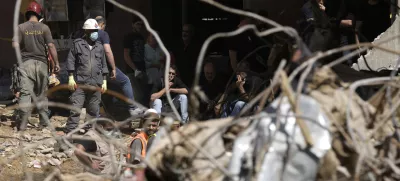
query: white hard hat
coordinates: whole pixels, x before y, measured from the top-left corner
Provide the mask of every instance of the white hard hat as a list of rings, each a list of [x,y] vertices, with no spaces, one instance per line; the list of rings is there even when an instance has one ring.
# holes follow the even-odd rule
[[[99,29],[99,27],[97,21],[94,19],[87,19],[84,24],[83,27],[83,29],[88,30],[95,30]]]
[[[145,115],[152,114],[153,113],[158,114],[156,110],[154,109],[147,109],[144,114]]]

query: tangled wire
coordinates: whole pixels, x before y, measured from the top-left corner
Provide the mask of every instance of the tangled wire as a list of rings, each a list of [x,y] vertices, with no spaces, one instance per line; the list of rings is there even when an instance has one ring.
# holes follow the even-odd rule
[[[305,85],[306,78],[310,75],[315,63],[330,55],[348,50],[357,50],[326,65],[322,68],[329,68],[339,64],[347,59],[365,51],[369,48],[373,48],[398,55],[400,55],[400,51],[387,49],[379,45],[400,37],[398,35],[373,43],[360,43],[317,53],[311,56],[292,72],[288,77],[284,69],[287,62],[283,60],[276,71],[269,87],[262,91],[246,105],[237,117],[227,119],[231,121],[225,125],[221,132],[234,125],[238,124],[243,120],[256,120],[257,114],[249,117],[241,117],[258,103],[261,109],[265,106],[267,99],[278,86],[284,88],[285,96],[289,97],[292,108],[296,114],[298,123],[306,143],[312,146],[314,141],[303,121],[313,121],[301,115],[298,111],[298,100]],[[256,19],[272,26],[272,28],[261,32],[253,25],[245,25],[231,32],[217,33],[207,38],[202,47],[196,64],[194,83],[190,97],[190,101],[195,102],[205,96],[199,85],[201,69],[209,44],[219,38],[224,38],[238,35],[248,30],[254,31],[256,35],[260,37],[282,32],[295,40],[296,47],[302,52],[308,52],[307,48],[302,41],[296,30],[290,27],[283,26],[269,19],[253,13],[228,7],[212,0],[199,0],[227,12]],[[376,125],[374,132],[390,120],[396,129],[395,140],[399,141],[400,136],[397,132],[398,124],[396,117],[396,111],[400,105],[400,99],[396,102],[390,102],[399,95],[392,96],[391,87],[399,80],[394,77],[398,70],[394,70],[390,77],[376,78],[357,81],[350,85],[349,101],[353,99],[353,93],[359,86],[386,84],[386,99],[389,103],[389,110],[384,112],[380,125]],[[37,147],[50,139],[55,139],[66,149],[78,150],[69,139],[92,140],[96,139],[72,135],[89,124],[95,124],[100,121],[114,122],[109,118],[93,118],[64,136],[58,136],[54,127],[50,124],[50,120],[46,119],[53,137],[31,144],[20,144],[20,151],[7,160],[4,165],[25,154],[29,150]],[[348,133],[348,139],[350,146],[359,154],[354,179],[359,179],[361,175],[369,172],[360,172],[365,165],[373,167],[373,163],[380,162],[372,154],[364,150],[362,144],[372,138],[375,134],[366,135],[349,126],[346,128],[340,127],[343,133]],[[112,147],[120,151],[119,158],[123,158],[127,151],[125,143],[100,133],[102,141],[107,143],[112,159],[105,159],[89,153],[82,153],[87,157],[108,162],[116,175],[105,175],[104,178],[117,179],[121,177],[122,167],[137,168],[144,165],[134,165],[117,159]],[[39,110],[44,105],[82,112],[70,105],[58,102],[47,102],[41,101],[43,97],[58,91],[69,89],[65,84],[48,90],[47,95],[36,96],[32,94],[33,103],[27,104],[20,104],[8,109],[29,108],[35,108]],[[145,17],[137,11],[121,4],[114,0],[106,0],[115,6],[135,15],[142,19],[146,28],[155,38],[166,57],[166,66],[164,74],[165,82],[167,82],[171,59],[169,53],[157,33],[153,30]],[[225,165],[220,164],[214,156],[182,131],[178,130],[179,135],[183,136],[183,144],[191,145],[196,152],[200,152],[213,165],[209,167],[216,168],[228,178],[232,178],[235,176],[227,170]],[[21,0],[16,0],[14,16],[14,37],[18,37],[18,22]],[[400,170],[397,166],[400,161],[386,160],[389,164],[380,170],[373,168],[377,175],[381,174],[389,169]],[[162,174],[155,165],[141,157],[141,162],[149,169],[153,171],[160,180],[164,180]],[[141,107],[143,106],[119,93],[108,90],[106,93],[128,103]],[[180,120],[180,116],[172,101],[168,85],[165,85],[166,95],[175,116]],[[165,118],[163,127],[169,136],[172,123],[170,118]],[[346,124],[351,126],[351,102],[347,105],[346,118]],[[45,180],[52,180],[61,174],[56,168]],[[131,117],[117,125],[113,124],[115,129],[119,131],[120,126],[129,122],[136,117]],[[19,47],[15,47],[18,64],[23,64]],[[295,92],[290,85],[299,74],[300,78]],[[99,91],[95,87],[79,85],[82,90]],[[197,169],[189,170],[173,169],[177,173],[193,172]],[[283,117],[288,116],[283,114],[269,115],[271,117]],[[171,143],[178,143],[172,137],[167,136]],[[191,124],[198,124],[194,119]],[[24,132],[20,132],[21,138]],[[258,113],[262,112],[259,108]]]

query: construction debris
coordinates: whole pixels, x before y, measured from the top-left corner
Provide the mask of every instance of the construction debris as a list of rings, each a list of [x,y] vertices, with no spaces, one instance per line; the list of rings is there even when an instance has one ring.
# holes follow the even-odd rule
[[[11,161],[20,156],[27,158],[27,162],[17,162],[21,165],[38,169],[53,166],[54,170],[45,180],[82,181],[105,180],[143,180],[145,172],[147,180],[169,180],[218,181],[231,180],[235,181],[250,180],[262,181],[297,180],[400,180],[400,133],[398,132],[400,116],[400,91],[399,80],[392,77],[389,81],[370,83],[376,85],[385,84],[370,100],[365,101],[356,94],[357,86],[361,86],[357,80],[343,81],[327,66],[318,67],[314,63],[319,59],[305,55],[294,62],[296,70],[290,71],[292,80],[287,77],[287,71],[292,67],[283,67],[274,74],[278,81],[272,81],[269,87],[274,96],[270,96],[265,92],[253,99],[258,105],[247,103],[247,107],[264,109],[260,113],[198,122],[194,120],[180,128],[172,129],[173,119],[169,117],[164,118],[164,125],[158,131],[150,149],[140,165],[130,165],[124,158],[130,138],[121,138],[120,132],[100,134],[96,129],[93,133],[96,137],[95,144],[98,148],[97,141],[101,141],[102,146],[110,149],[95,150],[101,155],[107,153],[106,159],[102,158],[113,171],[112,175],[87,173],[73,174],[62,174],[59,168],[77,149],[70,137],[58,136],[51,130],[46,129],[33,133],[2,135],[6,140],[0,146],[1,155],[10,159],[3,163],[12,168]],[[395,70],[398,54],[389,57],[390,62],[377,62],[378,58],[386,55],[374,49],[358,62],[354,69],[378,71],[382,69]],[[301,54],[301,39],[292,28],[269,23],[279,30],[287,34],[298,43],[295,47],[289,43],[291,51]],[[244,14],[211,0],[201,0],[229,12],[249,16],[265,23],[270,22],[252,14]],[[14,115],[13,110],[0,106],[1,121],[8,122]],[[391,35],[399,29],[399,18],[382,37]],[[400,39],[393,39],[386,47],[398,48]],[[100,166],[94,162],[84,170],[98,171]],[[31,125],[37,127],[39,120],[37,116],[28,118]],[[222,33],[211,37],[228,37],[240,31]],[[241,31],[255,29],[254,25],[242,25]],[[61,126],[66,118],[52,117]],[[202,95],[201,89],[195,89],[190,93]],[[105,118],[95,118],[87,122],[95,122],[101,119],[113,122]],[[202,52],[198,61],[203,61],[206,50]],[[107,0],[118,7],[123,6],[113,0]],[[58,84],[55,76],[51,76],[51,83]],[[83,110],[80,119],[86,119],[86,110]],[[324,55],[328,56],[329,52],[318,52],[316,56]],[[86,153],[87,159],[94,159],[95,155]],[[0,96],[1,99],[10,97],[10,92]],[[161,47],[165,49],[157,34],[155,36]],[[123,7],[133,14],[141,14],[133,10]],[[166,64],[170,65],[170,57],[167,56]],[[40,107],[41,101],[31,104]],[[65,108],[66,104],[52,103]],[[264,36],[269,32],[255,33]],[[199,104],[194,104],[193,109],[197,109]],[[197,96],[190,96],[192,102]],[[64,89],[62,85],[55,89]],[[347,72],[348,67],[341,70]],[[207,46],[212,41],[210,37]],[[272,100],[267,105],[266,100]],[[82,133],[88,131],[82,128]],[[88,138],[80,137],[83,141]],[[122,128],[114,125],[116,129]]]

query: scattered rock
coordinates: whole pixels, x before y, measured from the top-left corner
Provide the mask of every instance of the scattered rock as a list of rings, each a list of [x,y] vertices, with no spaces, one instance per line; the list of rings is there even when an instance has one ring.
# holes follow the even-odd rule
[[[35,126],[39,124],[39,118],[33,117],[29,117],[28,122],[29,123],[32,125],[36,125]]]
[[[63,158],[67,158],[67,155],[65,153],[61,153],[55,152],[53,153],[53,157],[60,159]]]
[[[11,147],[7,147],[6,149],[5,147],[5,152],[9,152],[13,151],[13,148]]]
[[[23,133],[23,137],[22,135],[23,139],[24,139],[28,141],[31,141],[32,140],[32,136],[30,134],[26,133],[24,135]]]
[[[52,139],[48,141],[45,143],[45,146],[50,147],[54,147],[57,142],[56,140]]]
[[[59,160],[54,158],[52,158],[48,160],[48,162],[50,165],[57,166],[61,165],[63,163]]]
[[[42,128],[42,133],[45,134],[51,134],[51,131],[45,128],[43,130]]]
[[[55,148],[48,148],[46,149],[40,150],[40,153],[47,154],[45,153],[50,153],[55,150],[53,149]]]
[[[45,154],[45,157],[50,158],[52,158],[52,154],[48,153],[50,154]]]
[[[32,161],[28,164],[29,169],[30,168],[32,167],[37,168],[41,168],[41,162],[38,160],[34,160]]]
[[[30,152],[26,154],[29,154],[27,155],[31,157],[35,157],[38,156],[34,153]]]
[[[37,147],[39,150],[43,150],[47,148],[43,146],[45,145],[40,145]]]
[[[74,153],[74,150],[72,149],[70,149],[64,152],[66,153],[68,157],[72,157]]]

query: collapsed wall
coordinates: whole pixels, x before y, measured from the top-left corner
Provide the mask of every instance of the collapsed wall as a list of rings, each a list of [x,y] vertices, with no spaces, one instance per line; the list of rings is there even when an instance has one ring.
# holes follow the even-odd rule
[[[374,49],[368,50],[367,54],[363,57],[358,58],[357,63],[354,63],[352,67],[353,69],[358,70],[376,71],[378,72],[384,70],[391,70],[396,69],[396,66],[399,59],[399,56],[395,54],[386,52],[380,49],[372,48]],[[390,27],[373,41],[372,44],[377,44],[378,42],[400,34],[400,19],[396,18],[391,27]],[[400,49],[400,38],[391,38],[391,40],[385,43],[380,45],[382,47],[387,49],[396,50]],[[365,61],[364,59],[365,56]]]

